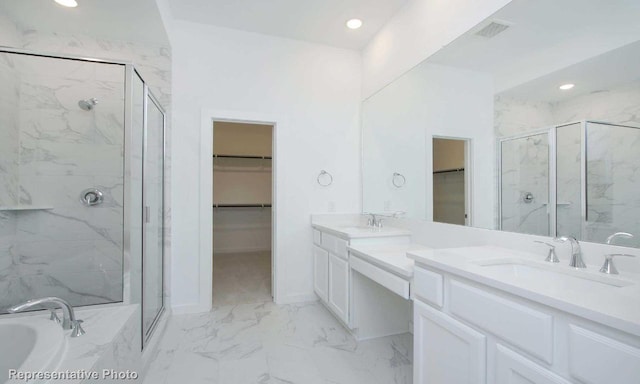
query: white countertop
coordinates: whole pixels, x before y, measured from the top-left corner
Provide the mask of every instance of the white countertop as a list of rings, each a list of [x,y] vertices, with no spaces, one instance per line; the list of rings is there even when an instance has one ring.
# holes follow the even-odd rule
[[[555,264],[544,262],[544,256],[497,247],[484,246],[433,250],[411,250],[407,255],[417,263],[463,277],[548,306],[636,335],[640,337],[640,276],[632,274],[608,275],[598,272],[599,266],[589,265],[586,270],[578,270],[568,267],[565,261]],[[552,278],[541,279],[536,275],[506,273],[499,268],[485,268],[493,261],[503,260],[522,261],[523,266],[531,265],[535,271],[550,272]],[[575,278],[582,276],[588,276],[594,280],[605,279],[625,286],[612,286]]]
[[[417,244],[384,244],[382,245],[372,245],[350,246],[348,248],[350,252],[356,256],[361,258],[388,271],[396,274],[407,279],[413,278],[414,264],[414,260],[407,256],[407,252],[412,251],[417,251],[428,250],[431,248]]]
[[[312,227],[321,231],[326,232],[344,239],[371,238],[403,236],[411,236],[411,231],[404,229],[391,227],[375,228],[357,224],[334,224],[322,223],[324,224],[313,223]]]

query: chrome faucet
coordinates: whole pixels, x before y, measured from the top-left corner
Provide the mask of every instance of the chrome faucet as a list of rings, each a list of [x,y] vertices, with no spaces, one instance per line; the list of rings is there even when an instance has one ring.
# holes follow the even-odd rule
[[[6,309],[10,313],[17,313],[39,305],[49,308],[56,306],[61,308],[63,313],[62,328],[66,330],[72,330],[71,337],[76,337],[84,335],[86,333],[81,326],[82,320],[78,320],[76,319],[73,307],[66,301],[57,297],[43,297],[45,298],[33,299]],[[58,317],[54,315],[53,309],[51,319],[54,320]]]
[[[611,245],[612,241],[619,237],[629,239],[634,238],[634,235],[631,234],[626,232],[616,232],[608,237],[606,241],[606,244]]]
[[[582,258],[582,254],[580,244],[576,238],[569,236],[564,236],[553,239],[554,241],[561,242],[565,242],[570,241],[572,249],[571,257],[569,265],[570,267],[579,268],[587,268]]]
[[[600,270],[600,272],[608,274],[619,274],[619,273],[613,262],[613,258],[617,256],[631,257],[635,257],[634,255],[626,254],[609,254],[605,255],[605,261],[603,265]]]
[[[555,250],[555,246],[549,243],[542,241],[535,240],[534,242],[546,245],[548,248],[548,252],[547,256],[545,260],[547,262],[555,263],[559,263],[560,261],[557,256]]]
[[[366,214],[372,216],[368,219],[367,224],[367,226],[375,228],[382,228],[383,226],[383,220],[382,218],[378,218],[376,214],[372,213],[367,213]]]

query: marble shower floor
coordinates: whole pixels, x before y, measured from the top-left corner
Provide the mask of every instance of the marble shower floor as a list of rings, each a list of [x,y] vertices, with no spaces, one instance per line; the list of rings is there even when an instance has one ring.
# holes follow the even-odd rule
[[[213,303],[214,307],[250,303],[272,302],[271,289],[271,254],[268,250],[262,252],[228,253],[214,254],[213,259]]]
[[[320,302],[279,306],[273,303],[251,304],[220,307],[211,312],[203,314],[175,316],[171,318],[157,354],[151,363],[144,384],[254,384],[258,383],[319,384],[410,384],[412,380],[412,338],[410,334],[386,337],[357,343]]]

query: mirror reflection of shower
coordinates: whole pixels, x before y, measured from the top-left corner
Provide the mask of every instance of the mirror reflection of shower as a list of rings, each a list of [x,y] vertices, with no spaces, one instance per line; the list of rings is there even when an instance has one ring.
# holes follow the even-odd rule
[[[89,111],[93,110],[94,107],[98,104],[98,100],[95,98],[91,98],[89,99],[81,100],[77,103],[82,110]]]
[[[503,230],[547,236],[567,235],[586,241],[605,242],[608,236],[617,232],[632,232],[640,227],[640,200],[637,196],[640,184],[640,126],[594,121],[578,121],[531,132],[499,139],[500,159],[499,186],[500,198],[499,226]],[[639,246],[638,240],[622,239],[620,245]]]

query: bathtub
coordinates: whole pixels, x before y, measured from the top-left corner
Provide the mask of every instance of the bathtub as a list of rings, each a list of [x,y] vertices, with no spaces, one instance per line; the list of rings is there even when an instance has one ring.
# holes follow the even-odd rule
[[[65,357],[67,346],[67,339],[60,325],[44,316],[23,316],[0,320],[0,383],[8,382],[9,370],[13,369],[23,372],[36,372],[51,371],[57,369]],[[38,381],[30,381],[30,383],[38,383]]]
[[[60,325],[50,320],[48,313],[27,314],[20,316],[6,318],[0,317],[0,384],[6,384],[10,368],[24,373],[53,372],[82,372],[100,375],[97,380],[85,376],[71,379],[34,380],[28,381],[20,380],[7,381],[11,384],[17,383],[40,384],[44,383],[59,384],[93,384],[97,382],[123,382],[102,376],[104,371],[125,372],[132,372],[130,383],[141,383],[143,374],[157,346],[157,338],[154,347],[147,347],[143,360],[140,329],[140,305],[125,305],[119,304],[95,308],[77,308],[75,313],[77,318],[83,320],[83,327],[87,334],[80,337],[71,338],[69,330],[64,331]],[[166,316],[162,323],[166,326]]]

